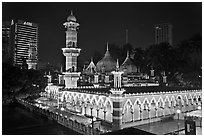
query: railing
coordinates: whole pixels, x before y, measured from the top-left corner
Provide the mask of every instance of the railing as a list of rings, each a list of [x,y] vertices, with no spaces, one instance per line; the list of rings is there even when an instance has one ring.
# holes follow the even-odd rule
[[[99,134],[102,132],[97,129],[93,129],[90,125],[86,125],[75,120],[69,119],[65,117],[62,117],[64,116],[57,113],[55,113],[49,110],[38,107],[31,103],[23,100],[22,99],[18,99],[20,100],[17,100],[19,104],[20,104],[26,107],[26,109],[28,109],[32,111],[38,112],[38,113],[42,114],[48,118],[55,121],[60,124],[77,132],[81,134],[91,135],[95,134]]]

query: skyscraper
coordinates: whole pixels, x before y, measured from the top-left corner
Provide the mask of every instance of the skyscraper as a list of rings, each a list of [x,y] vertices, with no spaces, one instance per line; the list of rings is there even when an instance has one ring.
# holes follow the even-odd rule
[[[10,39],[11,40],[10,36],[11,32],[11,22],[9,21],[3,21],[2,24],[2,62],[11,63],[12,65],[13,61],[13,59],[12,52],[13,54],[12,50],[11,43]]]
[[[36,59],[35,60],[37,64],[38,56],[38,24],[30,22],[19,20],[16,21],[14,21],[11,26],[12,31],[11,32],[11,44],[14,48],[14,65],[23,67],[21,66],[27,63],[25,62],[28,60],[29,54],[31,55],[30,51],[36,52],[32,54],[32,59]],[[32,49],[36,49],[35,50],[31,50],[30,46],[32,40]],[[34,54],[37,57],[33,57]]]
[[[159,24],[155,25],[155,44],[165,43],[164,42],[171,44],[170,45],[174,44],[173,43],[172,30],[173,26],[169,23],[161,23],[163,24]]]

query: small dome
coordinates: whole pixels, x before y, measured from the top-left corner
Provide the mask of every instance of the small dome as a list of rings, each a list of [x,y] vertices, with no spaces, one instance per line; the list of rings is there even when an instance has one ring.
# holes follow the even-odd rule
[[[73,14],[71,10],[71,16],[70,14],[67,18],[67,21],[75,21],[76,23],[76,18]]]
[[[123,72],[124,71],[125,74],[130,73],[136,73],[137,72],[137,68],[129,57],[129,52],[127,52],[127,56],[125,60],[122,64],[120,68]]]
[[[111,57],[109,52],[108,49],[108,44],[107,46],[107,50],[104,57],[97,63],[96,67],[97,71],[102,72],[102,71],[106,72],[110,72],[114,70],[115,70],[116,66],[116,61]]]

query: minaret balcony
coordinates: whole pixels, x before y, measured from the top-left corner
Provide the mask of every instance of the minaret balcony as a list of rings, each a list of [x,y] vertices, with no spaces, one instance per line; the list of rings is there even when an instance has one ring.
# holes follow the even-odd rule
[[[69,53],[78,54],[80,53],[81,49],[79,48],[62,48],[63,54]]]

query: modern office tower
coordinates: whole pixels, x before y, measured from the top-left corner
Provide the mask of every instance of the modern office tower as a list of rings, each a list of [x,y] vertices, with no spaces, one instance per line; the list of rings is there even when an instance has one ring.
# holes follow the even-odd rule
[[[173,43],[172,30],[173,26],[169,23],[161,23],[163,24],[159,24],[155,25],[155,44],[165,43],[164,42],[171,44],[170,45],[174,44]]]
[[[11,32],[11,22],[7,21],[3,21],[2,24],[2,62],[4,63],[8,63],[12,64],[13,62],[13,57],[12,55],[13,53],[11,45],[11,40],[10,42],[11,38],[10,36]]]
[[[11,34],[12,35],[11,38],[12,43],[11,44],[14,48],[14,65],[18,66],[23,67],[23,65],[27,65],[27,61],[30,53],[28,53],[32,51],[35,52],[31,55],[33,56],[34,54],[36,57],[32,57],[33,59],[35,58],[36,63],[37,63],[38,57],[38,24],[30,22],[20,20],[14,21],[12,20],[13,24],[12,22],[11,29],[12,29]],[[36,50],[31,50],[29,49],[31,44],[31,40],[32,42],[32,48]]]

